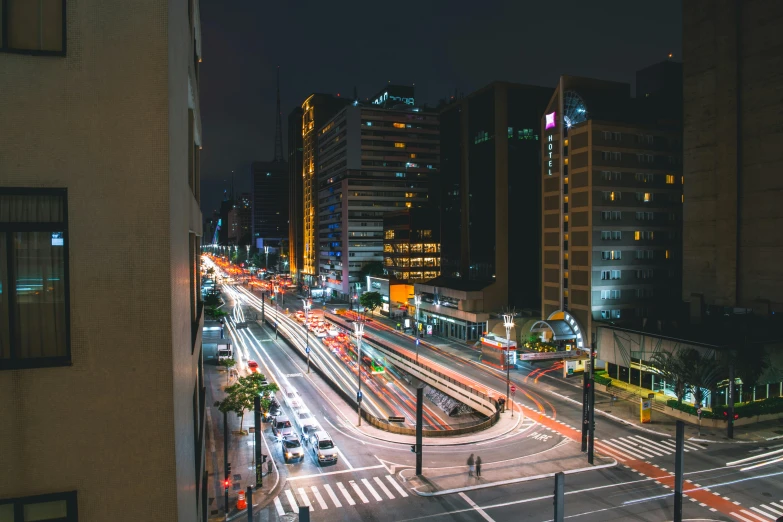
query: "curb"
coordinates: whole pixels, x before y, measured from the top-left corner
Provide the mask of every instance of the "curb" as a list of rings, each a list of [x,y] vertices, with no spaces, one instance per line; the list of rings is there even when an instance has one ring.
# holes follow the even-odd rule
[[[500,481],[472,486],[468,486],[461,488],[457,488],[429,493],[419,491],[415,488],[411,488],[418,496],[429,497],[440,496],[494,487],[538,480],[545,478],[549,478],[554,476],[557,472],[549,473]],[[619,464],[613,458],[611,463],[594,466],[563,471],[564,474],[573,474],[613,467]]]

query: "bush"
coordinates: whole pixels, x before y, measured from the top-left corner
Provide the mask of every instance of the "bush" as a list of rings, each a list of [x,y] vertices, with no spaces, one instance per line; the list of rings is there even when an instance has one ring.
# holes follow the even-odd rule
[[[594,382],[598,384],[601,384],[607,386],[611,386],[612,382],[612,379],[603,375],[597,373],[595,374],[594,375]]]
[[[754,417],[759,415],[779,413],[783,413],[783,397],[777,397],[758,401],[735,405],[734,412],[740,418]],[[728,412],[728,408],[724,405],[711,411],[702,410],[702,418],[725,419],[724,412]],[[676,399],[671,399],[666,402],[668,406],[695,416],[697,415],[695,406],[687,404],[678,405]]]

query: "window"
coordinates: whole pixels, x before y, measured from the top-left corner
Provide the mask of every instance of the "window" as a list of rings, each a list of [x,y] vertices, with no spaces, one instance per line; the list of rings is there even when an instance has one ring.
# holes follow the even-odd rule
[[[622,232],[620,231],[612,231],[612,240],[621,240],[622,238]]]
[[[666,177],[666,184],[674,184],[675,182],[675,176],[673,175],[667,174]]]
[[[393,127],[396,128],[404,129],[406,127],[404,123],[399,123],[395,122],[394,124],[393,122]]]
[[[23,522],[32,521],[67,522],[76,521],[78,516],[77,507],[77,491],[68,492],[48,494],[17,498],[5,499],[0,499],[0,521],[7,522]]]
[[[601,313],[601,318],[604,319],[620,319],[620,312],[622,312],[618,309],[613,309],[615,310],[602,310]]]
[[[636,259],[645,259],[649,260],[654,258],[654,251],[652,250],[640,250],[636,251]]]
[[[648,144],[653,145],[654,143],[654,136],[652,135],[647,135],[646,138]]]
[[[617,152],[603,151],[601,152],[602,158],[603,160],[608,161],[620,161],[621,159],[621,152]]]
[[[652,279],[654,274],[654,273],[653,269],[639,269],[641,270],[636,270],[636,278],[639,279]]]
[[[70,349],[68,309],[68,247],[66,189],[0,189],[0,369],[11,369],[70,365]]]
[[[654,232],[652,231],[635,231],[634,235],[634,239],[637,241],[642,240],[650,240],[654,239]]]
[[[611,270],[611,280],[617,280],[621,279],[621,271],[619,270]]]
[[[401,142],[395,142],[394,145],[395,148],[405,148],[405,143]]]
[[[20,0],[0,0],[0,51],[39,55],[65,55],[66,47],[65,0],[42,0],[38,1]]]
[[[645,202],[645,203],[654,201],[653,200],[653,193],[645,192],[637,192],[636,195],[636,200],[640,202]]]
[[[620,319],[621,315],[621,311],[618,309],[613,309],[615,310],[611,310],[611,318],[614,319]]]
[[[621,200],[621,194],[623,193],[616,191],[604,191],[603,194],[603,200],[606,201],[617,201]]]
[[[602,300],[613,299],[619,299],[621,294],[620,295],[620,290],[602,290],[601,293],[601,298]]]
[[[636,173],[635,176],[635,180],[639,182],[650,183],[654,182],[655,178],[654,174],[650,173]]]
[[[653,297],[654,293],[654,292],[653,288],[639,288],[636,290],[636,294],[637,298],[649,298]]]
[[[602,231],[601,234],[601,239],[604,240],[610,240],[611,238],[611,232],[609,231]]]
[[[603,251],[601,252],[602,260],[620,260],[621,258],[621,251]]]
[[[602,171],[601,174],[601,180],[604,181],[620,181],[621,179],[621,173],[616,171]]]
[[[654,220],[654,213],[652,212],[636,212],[636,219],[642,221],[650,221]]]
[[[609,280],[610,278],[610,271],[608,270],[603,270],[605,271],[601,271],[601,280]]]
[[[665,259],[669,259],[671,258],[671,254],[669,249],[665,250]]]
[[[621,271],[619,270],[603,270],[605,271],[601,271],[601,279],[604,280],[617,280],[621,279]]]
[[[602,211],[601,216],[602,214],[602,219],[606,221],[613,220],[618,220],[622,219],[622,212],[620,211]]]

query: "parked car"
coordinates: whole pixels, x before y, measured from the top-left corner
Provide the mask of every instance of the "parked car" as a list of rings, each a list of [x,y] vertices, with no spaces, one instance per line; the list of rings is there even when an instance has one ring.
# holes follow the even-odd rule
[[[294,433],[283,437],[281,441],[282,450],[285,462],[287,463],[294,460],[303,460],[304,456],[304,450],[298,436]]]
[[[296,388],[292,387],[288,387],[284,392],[284,395],[286,403],[289,407],[296,410],[302,407],[303,403],[300,395]]]
[[[255,361],[250,360],[247,362],[248,370],[252,373],[260,373],[259,364]]]
[[[275,419],[272,428],[273,434],[280,440],[284,437],[293,433],[294,433],[294,429],[291,423],[289,418],[285,415],[279,415],[275,417]]]

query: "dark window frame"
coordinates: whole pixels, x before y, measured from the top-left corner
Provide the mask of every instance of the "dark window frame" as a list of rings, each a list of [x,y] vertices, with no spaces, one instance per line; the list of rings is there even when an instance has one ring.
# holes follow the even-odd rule
[[[12,249],[7,248],[9,279],[9,326],[11,330],[11,356],[7,359],[0,358],[0,371],[52,367],[72,366],[70,298],[70,278],[69,255],[70,251],[68,223],[68,205],[67,188],[40,188],[0,187],[0,195],[55,196],[61,197],[63,206],[63,221],[39,223],[33,222],[0,222],[0,232],[6,233],[6,241],[10,243],[10,235],[16,232],[63,232],[64,264],[64,295],[66,337],[65,342],[66,354],[61,356],[29,358],[20,359],[14,357],[15,353],[13,332],[15,327],[13,309],[16,291],[14,283],[11,279],[13,266]]]
[[[58,51],[23,49],[18,49],[10,48],[8,44],[8,0],[0,0],[0,24],[3,24],[0,28],[0,53],[4,53],[19,54],[37,56],[66,56],[67,46],[67,9],[66,0],[61,0],[62,18],[62,49]]]
[[[52,519],[52,522],[78,522],[78,512],[77,491],[67,491],[69,492],[51,493],[24,497],[6,498],[0,499],[0,505],[11,504],[14,506],[14,520],[20,522],[24,520],[24,506],[32,504],[66,500],[67,512],[66,518]]]

